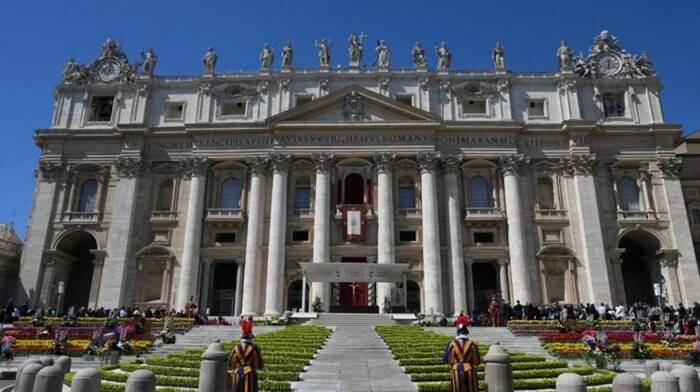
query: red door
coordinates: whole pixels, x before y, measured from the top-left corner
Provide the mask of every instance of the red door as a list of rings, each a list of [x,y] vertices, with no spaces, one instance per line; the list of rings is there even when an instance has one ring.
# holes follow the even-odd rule
[[[340,306],[368,306],[368,283],[364,282],[356,282],[352,283],[340,283]],[[367,261],[365,257],[343,257],[340,262],[357,263],[366,263]]]

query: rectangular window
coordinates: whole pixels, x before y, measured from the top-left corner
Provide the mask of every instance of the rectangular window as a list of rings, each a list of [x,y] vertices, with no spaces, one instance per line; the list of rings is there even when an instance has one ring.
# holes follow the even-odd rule
[[[89,119],[90,122],[107,122],[111,121],[113,109],[114,100],[114,96],[101,96],[99,97],[93,97],[91,103],[91,111]]]
[[[608,94],[603,94],[603,98],[604,116],[607,118],[620,118],[625,117],[625,109],[624,94],[621,93],[617,94],[606,93]]]
[[[474,232],[473,235],[473,242],[476,243],[493,243],[494,241],[494,233],[490,232]]]
[[[549,231],[545,230],[542,232],[543,242],[548,243],[560,243],[561,241],[560,235],[560,231]]]
[[[184,120],[184,112],[185,102],[168,102],[166,105],[166,120]]]
[[[311,95],[297,95],[295,98],[295,107],[311,102],[313,100],[313,96]]]
[[[237,100],[227,100],[222,102],[221,107],[221,116],[245,116],[246,114],[247,100],[239,99]]]
[[[309,231],[305,230],[301,231],[293,231],[292,234],[292,241],[297,242],[308,242],[309,240]]]
[[[409,106],[413,106],[413,95],[411,94],[400,94],[396,96],[396,100],[401,103]]]
[[[546,116],[545,105],[545,100],[540,99],[538,100],[529,100],[527,109],[528,111],[528,118],[541,118]]]
[[[416,242],[417,238],[416,231],[399,231],[399,241],[402,242]]]
[[[412,209],[416,207],[415,189],[413,186],[407,187],[409,186],[403,186],[399,188],[399,196],[398,194],[399,209]]]
[[[484,99],[464,98],[462,105],[462,110],[464,115],[483,115],[487,114],[486,105],[486,100]]]
[[[310,198],[311,190],[309,185],[300,185],[295,188],[294,203],[294,207],[292,208],[299,209],[306,209],[310,208]]]
[[[226,233],[216,233],[215,240],[218,243],[235,243],[236,241],[236,233],[234,232],[230,232]]]

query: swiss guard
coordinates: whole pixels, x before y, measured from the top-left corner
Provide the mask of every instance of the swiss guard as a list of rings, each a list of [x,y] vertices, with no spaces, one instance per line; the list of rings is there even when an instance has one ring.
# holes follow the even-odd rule
[[[453,341],[448,344],[443,356],[443,361],[450,365],[451,381],[451,392],[478,392],[477,366],[481,363],[477,345],[469,338],[469,331],[466,325],[460,323],[457,330],[457,335]]]
[[[252,319],[244,319],[240,321],[242,335],[238,344],[232,349],[230,363],[231,374],[233,387],[233,392],[256,392],[259,390],[258,385],[257,370],[262,369],[264,366],[262,354],[258,346],[253,342],[254,336],[252,332],[253,323]]]

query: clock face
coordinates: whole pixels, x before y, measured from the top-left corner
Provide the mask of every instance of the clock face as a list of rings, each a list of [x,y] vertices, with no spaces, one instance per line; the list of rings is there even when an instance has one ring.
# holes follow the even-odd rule
[[[106,60],[97,65],[97,74],[100,80],[107,82],[113,81],[118,77],[121,70],[121,66],[118,61],[112,60]]]
[[[599,56],[596,62],[597,69],[599,73],[609,76],[616,74],[621,70],[622,64],[621,60],[617,56],[610,54],[604,54]]]

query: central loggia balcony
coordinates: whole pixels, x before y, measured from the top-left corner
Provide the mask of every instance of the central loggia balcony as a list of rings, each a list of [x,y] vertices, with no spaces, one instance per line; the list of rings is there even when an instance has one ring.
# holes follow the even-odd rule
[[[178,219],[178,215],[177,211],[152,211],[151,213],[150,222],[153,224],[171,224],[176,223]]]
[[[617,210],[617,218],[618,222],[627,224],[648,223],[652,223],[657,221],[658,219],[657,213],[654,211],[628,210]]]
[[[100,219],[100,213],[95,211],[85,212],[69,212],[64,213],[63,224],[97,224]]]
[[[314,210],[311,208],[294,208],[289,210],[289,215],[296,218],[301,219],[313,219],[314,214]]]
[[[567,210],[555,209],[535,209],[535,220],[538,222],[555,222],[568,221],[568,214]]]
[[[397,212],[397,216],[401,218],[412,219],[419,219],[422,217],[422,213],[420,208],[399,208],[395,211]]]
[[[246,218],[245,211],[239,208],[209,208],[205,219],[207,222],[214,223],[240,223],[244,222]]]
[[[502,209],[498,208],[488,207],[483,208],[481,207],[468,207],[465,211],[465,222],[469,223],[472,222],[496,222],[501,221],[505,219],[505,215]]]

